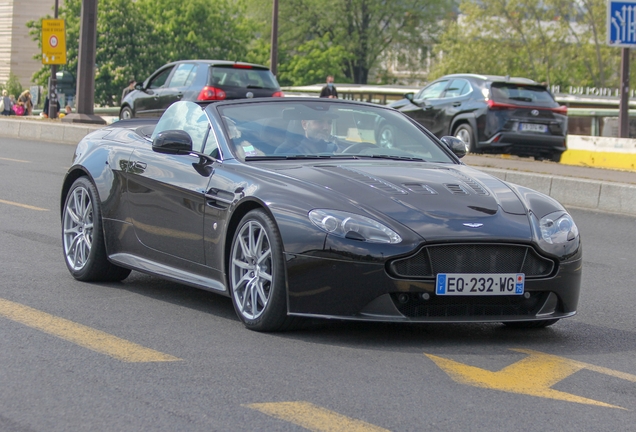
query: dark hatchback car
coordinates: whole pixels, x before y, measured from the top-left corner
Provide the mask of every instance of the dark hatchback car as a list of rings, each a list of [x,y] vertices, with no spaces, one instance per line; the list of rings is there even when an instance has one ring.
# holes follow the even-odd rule
[[[121,104],[119,119],[127,119],[141,117],[159,117],[173,103],[182,100],[200,102],[250,98],[271,97],[282,97],[283,94],[275,77],[267,67],[248,63],[219,60],[184,60],[166,64],[160,68],[141,84],[137,84],[134,90],[125,97]]]
[[[455,74],[445,76],[431,83],[416,93],[408,93],[405,98],[389,105],[408,115],[437,136],[454,135],[467,143],[472,153],[505,153],[559,161],[562,153],[566,150],[567,120],[567,107],[559,105],[545,86],[526,78],[478,75],[474,74]],[[385,131],[386,138],[390,139],[391,131]]]

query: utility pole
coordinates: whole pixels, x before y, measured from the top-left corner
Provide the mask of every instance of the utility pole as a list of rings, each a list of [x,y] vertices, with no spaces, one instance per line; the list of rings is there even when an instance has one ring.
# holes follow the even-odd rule
[[[630,81],[629,76],[630,72],[629,67],[630,53],[630,49],[623,47],[621,53],[620,97],[619,106],[619,137],[624,138],[629,138],[629,92],[630,88],[629,83]]]
[[[95,62],[96,58],[97,18],[97,0],[82,0],[79,49],[77,75],[76,99],[77,113],[66,115],[62,120],[63,122],[82,123],[107,124],[101,117],[94,115]]]
[[[277,74],[278,52],[278,0],[273,0],[272,25],[271,42],[270,65],[270,70],[275,77]]]

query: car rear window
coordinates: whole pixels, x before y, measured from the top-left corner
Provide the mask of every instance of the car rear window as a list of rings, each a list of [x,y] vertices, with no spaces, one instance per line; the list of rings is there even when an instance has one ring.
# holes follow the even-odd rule
[[[558,103],[554,99],[550,93],[545,87],[537,85],[528,85],[508,83],[495,83],[491,83],[491,97],[494,101],[498,102],[518,105],[522,105],[526,104],[536,106],[557,107]]]
[[[208,80],[208,85],[220,87],[228,86],[233,87],[264,89],[279,89],[279,86],[273,74],[267,69],[244,68],[224,67],[216,66],[210,68],[210,72]]]

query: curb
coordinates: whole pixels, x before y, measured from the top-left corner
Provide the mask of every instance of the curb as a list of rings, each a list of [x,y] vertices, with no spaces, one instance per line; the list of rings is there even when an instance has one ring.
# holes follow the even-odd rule
[[[508,182],[533,189],[552,197],[565,206],[571,206],[594,210],[632,215],[636,215],[636,186],[627,184],[597,181],[570,177],[555,176],[549,175],[479,167],[474,167]]]
[[[508,182],[531,188],[554,198],[565,206],[571,206],[594,210],[631,215],[636,215],[636,186],[628,184],[598,181],[576,178],[524,172],[473,166],[473,168],[486,172]],[[52,123],[35,120],[0,119],[0,136],[76,145],[87,134],[104,126],[97,125],[83,125]]]

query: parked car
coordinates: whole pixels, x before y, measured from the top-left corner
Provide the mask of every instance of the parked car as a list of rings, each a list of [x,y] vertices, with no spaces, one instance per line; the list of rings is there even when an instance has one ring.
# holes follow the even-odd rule
[[[156,71],[141,84],[137,84],[134,91],[128,94],[121,103],[119,119],[127,119],[141,117],[159,117],[172,104],[180,100],[210,102],[235,99],[269,97],[282,97],[283,94],[275,77],[267,67],[255,64],[218,60],[185,60],[170,63],[163,66]]]
[[[416,322],[501,322],[514,327],[544,327],[576,313],[582,272],[582,249],[577,226],[565,208],[550,197],[464,165],[459,158],[466,154],[466,144],[453,136],[438,139],[403,114],[384,106],[343,100],[311,98],[270,98],[216,102],[203,107],[191,101],[179,101],[168,108],[159,121],[148,119],[123,120],[87,135],[79,144],[63,183],[61,194],[62,244],[65,263],[73,277],[82,281],[119,281],[134,269],[230,297],[239,318],[249,330],[266,331],[289,329],[302,317],[367,321]],[[376,141],[378,127],[389,127],[398,132],[390,147]]]
[[[559,161],[562,153],[566,150],[567,120],[567,107],[559,105],[546,87],[530,79],[470,74],[454,74],[445,76],[432,82],[416,93],[407,94],[404,99],[394,102],[390,106],[408,115],[439,137],[450,134],[467,142],[472,153],[505,153]]]

